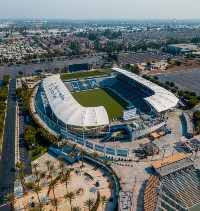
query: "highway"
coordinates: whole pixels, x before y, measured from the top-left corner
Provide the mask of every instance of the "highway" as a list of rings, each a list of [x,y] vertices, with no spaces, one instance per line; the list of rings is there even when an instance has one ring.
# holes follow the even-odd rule
[[[7,109],[5,123],[5,127],[3,141],[2,151],[2,155],[0,163],[0,194],[1,196],[5,195],[4,196],[8,193],[13,191],[14,189],[15,173],[14,169],[15,165],[15,142],[16,112],[16,96],[15,83],[15,79],[12,79],[10,82],[9,94],[8,99]],[[0,211],[10,211],[10,206],[0,206]]]

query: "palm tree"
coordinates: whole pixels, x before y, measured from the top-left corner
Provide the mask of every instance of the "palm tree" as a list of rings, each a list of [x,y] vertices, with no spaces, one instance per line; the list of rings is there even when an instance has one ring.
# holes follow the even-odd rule
[[[77,206],[73,207],[72,206],[72,211],[81,211],[81,208]]]
[[[96,152],[94,152],[92,156],[92,158],[96,161],[98,160],[98,153]],[[95,169],[96,167],[96,162],[95,163]]]
[[[88,208],[89,211],[91,211],[91,209],[94,203],[94,200],[91,198],[90,198],[84,202],[84,206],[87,208]]]
[[[104,206],[107,201],[107,199],[105,195],[102,195],[100,199],[100,200],[102,207],[102,211],[103,211]]]
[[[45,163],[45,164],[47,167],[47,171],[51,171],[50,170],[51,161],[50,160],[46,160]]]
[[[24,175],[24,171],[26,167],[25,168],[25,164],[24,166],[21,162],[19,166],[18,165],[19,169],[19,173]]]
[[[62,161],[59,165],[59,167],[61,171],[60,170],[60,175],[63,176],[64,172],[64,163]]]
[[[75,194],[71,191],[69,192],[67,192],[66,197],[69,201],[71,207],[71,211],[72,211],[72,200],[76,199],[75,198]]]
[[[39,177],[41,173],[41,171],[36,169],[34,172],[34,175],[37,179],[38,185],[39,187],[40,178]]]
[[[114,181],[110,181],[109,184],[109,186],[108,186],[111,191],[111,198],[114,198],[112,197],[113,195],[113,190],[115,187],[116,186]]]
[[[41,192],[41,187],[37,186],[39,185],[34,185],[33,190],[36,194],[39,202],[40,211],[42,207],[41,201],[39,195],[40,190]]]
[[[7,203],[10,203],[11,207],[11,210],[14,211],[14,209],[15,197],[14,192],[12,192],[10,193],[5,196],[5,200],[9,202]]]
[[[83,168],[83,160],[84,156],[86,153],[86,152],[83,148],[80,153],[80,155],[82,158],[82,165],[81,165]]]
[[[53,191],[54,199],[54,201],[56,197],[55,196],[55,189],[57,185],[57,180],[55,179],[49,183],[49,189],[48,194],[51,190],[52,188]]]
[[[52,163],[50,163],[49,168],[49,173],[47,177],[49,179],[50,177],[52,183],[52,172],[54,169],[54,164]]]
[[[35,172],[37,169],[38,166],[39,168],[39,164],[37,163],[32,163],[32,167],[34,170]]]
[[[17,178],[20,182],[22,186],[23,190],[24,193],[25,191],[25,180],[24,175],[20,173],[20,174],[17,175]]]
[[[58,207],[58,200],[59,199],[55,198],[52,200],[52,204],[56,209],[56,211],[57,211]]]
[[[71,151],[68,155],[70,158],[71,166],[72,164],[72,160],[75,156],[76,155],[72,152]]]
[[[68,169],[67,171],[63,176],[62,181],[61,179],[61,183],[65,183],[66,188],[66,192],[68,192],[67,187],[68,187],[68,183],[69,185],[71,181],[71,177],[70,173],[71,173]]]

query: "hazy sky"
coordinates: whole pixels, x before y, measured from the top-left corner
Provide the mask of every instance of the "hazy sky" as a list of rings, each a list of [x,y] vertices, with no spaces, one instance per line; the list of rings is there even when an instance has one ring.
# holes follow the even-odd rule
[[[147,18],[154,19],[169,19],[173,18],[188,19],[200,19],[200,0],[133,0],[0,0],[0,18],[40,18],[63,19],[143,19]]]

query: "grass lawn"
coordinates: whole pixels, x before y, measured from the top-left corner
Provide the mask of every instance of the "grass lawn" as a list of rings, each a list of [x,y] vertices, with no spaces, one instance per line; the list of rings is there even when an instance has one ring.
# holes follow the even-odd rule
[[[65,74],[61,75],[61,80],[69,80],[79,78],[90,77],[97,76],[106,75],[109,73],[104,70],[102,71],[96,71],[82,72],[70,74]]]
[[[96,89],[85,91],[80,92],[76,92],[72,93],[73,97],[83,106],[85,107],[89,107],[104,106],[108,114],[110,120],[114,118],[117,118],[122,116],[123,111],[128,105],[129,104],[125,101],[119,96],[111,90],[106,88],[102,89]]]

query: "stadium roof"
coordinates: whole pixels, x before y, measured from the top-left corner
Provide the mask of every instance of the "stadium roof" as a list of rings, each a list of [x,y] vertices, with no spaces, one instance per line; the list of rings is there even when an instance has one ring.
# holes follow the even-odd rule
[[[183,153],[179,153],[177,154],[176,154],[172,156],[162,159],[164,160],[159,160],[152,163],[152,166],[156,169],[161,168],[159,167],[163,167],[165,166],[181,160],[187,158],[187,156]]]
[[[145,98],[144,99],[159,112],[165,111],[176,106],[179,100],[174,94],[167,90],[145,79],[137,75],[122,69],[118,68],[111,68],[115,71],[124,75],[145,86],[153,91],[154,93],[153,95]]]
[[[58,119],[62,121],[63,123],[67,125],[71,125],[81,127],[93,127],[97,126],[108,125],[109,121],[107,113],[104,107],[103,106],[95,107],[84,107],[79,104],[73,97],[61,80],[59,75],[55,75],[57,76],[52,76],[47,78],[43,80],[43,87],[52,110]]]

